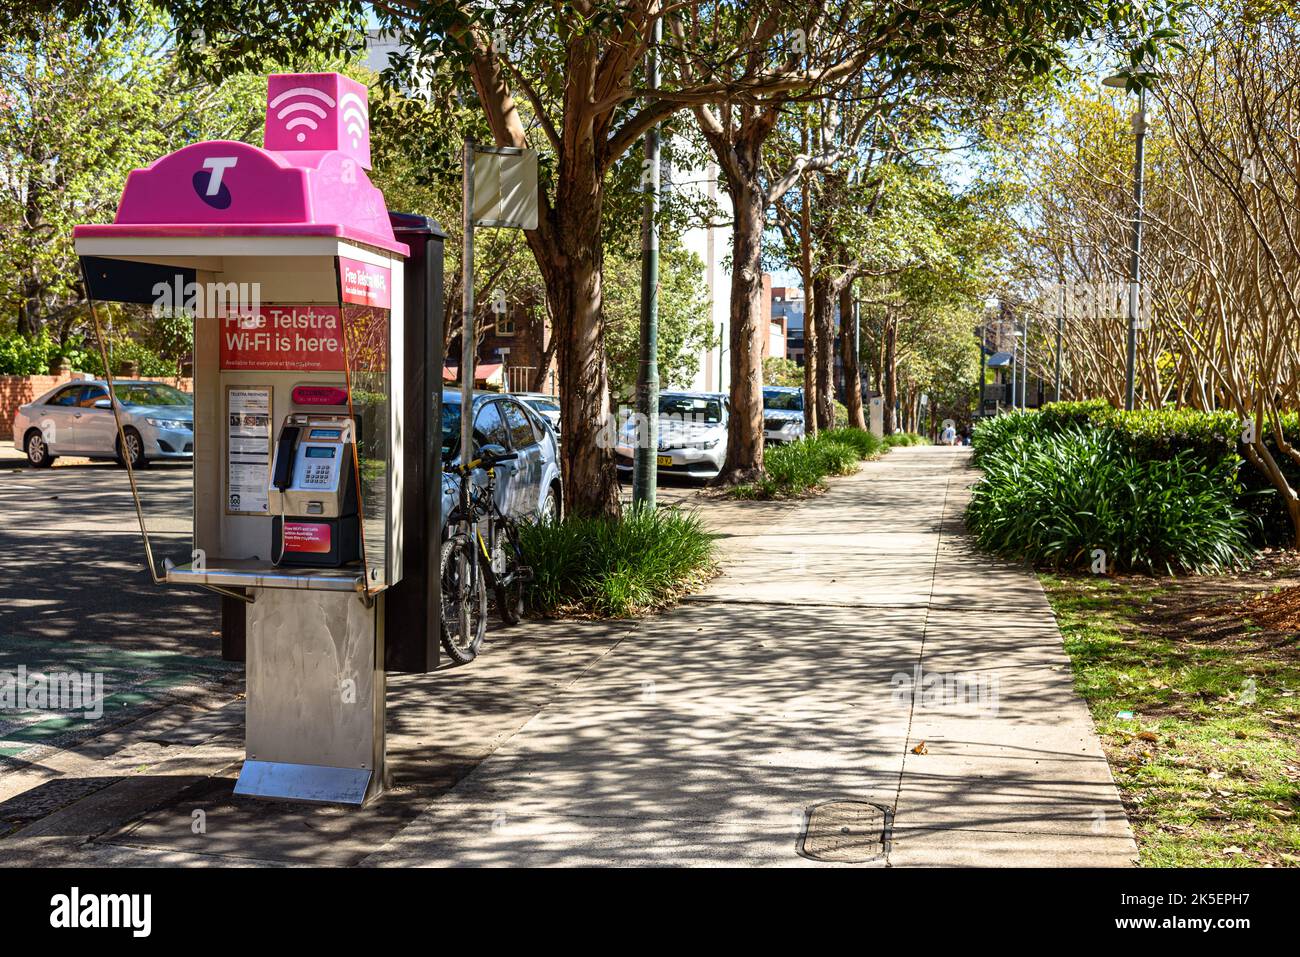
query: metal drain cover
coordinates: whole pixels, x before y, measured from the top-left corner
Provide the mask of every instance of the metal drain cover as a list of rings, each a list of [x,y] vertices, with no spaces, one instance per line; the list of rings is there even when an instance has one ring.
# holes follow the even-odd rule
[[[804,856],[821,861],[843,863],[861,863],[878,859],[884,855],[889,836],[890,814],[888,809],[867,802],[841,801],[824,803],[813,807],[807,812],[807,823],[802,837],[800,851]]]

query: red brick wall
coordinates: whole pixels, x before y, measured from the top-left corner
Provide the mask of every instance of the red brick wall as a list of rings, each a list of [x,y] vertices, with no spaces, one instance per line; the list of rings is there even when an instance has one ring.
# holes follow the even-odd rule
[[[11,434],[14,416],[18,407],[32,401],[62,383],[90,377],[79,373],[70,373],[60,376],[34,376],[0,375],[0,439]],[[154,377],[141,376],[136,378],[167,383],[188,392],[193,389],[193,380],[188,378]]]

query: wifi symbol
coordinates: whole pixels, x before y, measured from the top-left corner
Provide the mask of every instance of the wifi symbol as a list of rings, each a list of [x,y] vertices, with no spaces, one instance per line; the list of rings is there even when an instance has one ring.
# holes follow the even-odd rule
[[[351,144],[354,149],[358,147],[362,136],[365,135],[367,121],[365,105],[359,96],[354,92],[349,91],[342,96],[340,104],[346,129],[351,139]]]
[[[305,97],[320,99],[332,110],[336,105],[336,101],[327,94],[319,90],[306,87],[296,87],[285,91],[274,98],[269,105],[269,110],[277,110],[283,102],[287,104],[275,114],[279,120],[284,121],[284,130],[289,131],[303,127],[313,131],[319,128],[318,120],[324,120],[328,114],[322,106]],[[299,131],[295,138],[300,143],[304,142],[307,134]],[[314,114],[318,118],[314,120],[310,114]]]

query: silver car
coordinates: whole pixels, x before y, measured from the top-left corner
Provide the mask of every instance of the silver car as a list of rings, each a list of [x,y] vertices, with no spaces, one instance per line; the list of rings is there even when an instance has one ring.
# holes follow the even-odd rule
[[[86,379],[61,385],[16,411],[13,426],[14,447],[23,450],[31,467],[47,467],[60,455],[116,460],[122,465],[124,457],[105,381]],[[166,384],[151,381],[115,380],[114,391],[122,423],[127,454],[137,469],[155,460],[193,460],[193,396]]]
[[[517,399],[548,421],[558,438],[561,433],[560,417],[561,407],[557,397],[542,393],[521,392],[511,394]]]
[[[764,435],[766,444],[779,444],[791,442],[804,437],[805,432],[804,419],[804,389],[797,387],[765,386],[763,390],[764,416]]]
[[[681,474],[696,478],[714,478],[720,473],[726,455],[729,419],[729,403],[725,394],[701,392],[662,392],[659,399],[657,470],[662,473]],[[633,470],[634,450],[640,440],[638,420],[633,416],[623,426],[615,449],[617,466],[620,471],[629,473]]]
[[[517,457],[498,466],[497,501],[503,513],[520,521],[552,521],[559,518],[562,500],[561,470],[556,436],[547,421],[513,396],[487,392],[476,392],[473,397],[475,442],[479,449],[496,444]],[[461,393],[456,390],[444,390],[442,410],[443,491],[442,498],[442,520],[445,533],[447,519],[456,505],[457,477],[445,470],[460,462],[459,447],[461,415]]]

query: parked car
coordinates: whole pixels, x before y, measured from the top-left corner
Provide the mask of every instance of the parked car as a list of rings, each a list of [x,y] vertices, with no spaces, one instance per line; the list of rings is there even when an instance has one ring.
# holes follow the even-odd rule
[[[122,464],[124,458],[106,382],[98,380],[78,380],[57,387],[16,411],[13,426],[14,447],[23,450],[31,467],[48,467],[59,455],[73,455],[99,459],[114,459]],[[134,467],[142,467],[154,460],[193,460],[193,396],[169,385],[151,381],[115,380],[114,389],[125,438],[126,450]]]
[[[794,441],[804,436],[804,389],[797,387],[768,386],[763,388],[765,444],[780,444]]]
[[[700,392],[661,392],[659,400],[657,467],[660,472],[686,475],[696,478],[712,478],[720,473],[726,454],[729,419],[729,405],[725,394]],[[631,417],[621,430],[618,444],[615,449],[617,467],[622,472],[632,472],[637,439],[638,421]]]
[[[542,393],[522,392],[513,394],[513,396],[549,422],[557,437],[561,434],[560,414],[561,408],[557,397]]]
[[[517,455],[515,460],[502,463],[497,467],[497,501],[503,513],[519,521],[552,521],[559,518],[562,500],[561,470],[558,452],[558,440],[547,420],[513,396],[478,391],[473,395],[475,451],[494,444]],[[459,390],[444,390],[442,402],[442,450],[444,466],[442,493],[442,520],[444,533],[448,517],[456,504],[457,477],[448,470],[460,462],[461,396]]]

